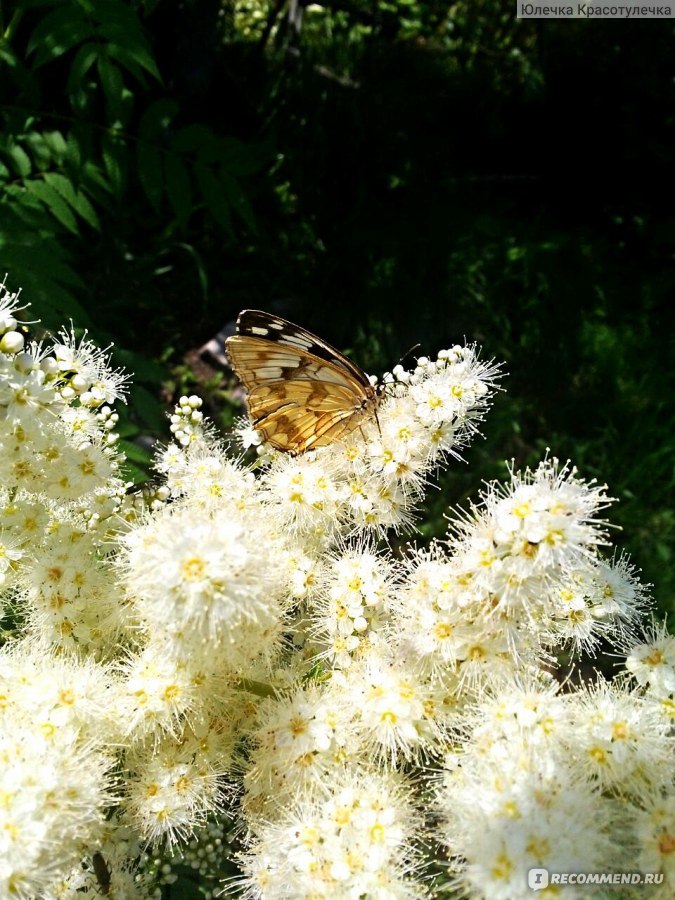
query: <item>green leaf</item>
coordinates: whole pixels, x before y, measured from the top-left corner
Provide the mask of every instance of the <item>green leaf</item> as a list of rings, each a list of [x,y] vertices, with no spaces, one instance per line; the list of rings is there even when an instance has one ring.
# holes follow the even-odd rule
[[[102,139],[102,151],[105,168],[113,193],[118,196],[122,194],[126,177],[127,146],[125,142],[113,133],[106,133]]]
[[[72,289],[83,290],[84,286],[72,268],[66,252],[53,232],[43,230],[39,232],[24,225],[12,207],[15,203],[0,203],[0,219],[4,227],[0,231],[0,252],[4,265],[11,274],[12,282],[22,286],[25,298],[31,301],[31,317],[40,319],[45,328],[58,328],[68,317],[82,325],[91,325],[87,312],[76,299]],[[45,221],[53,223],[53,219],[43,208]]]
[[[160,210],[163,185],[163,176],[162,155],[159,149],[153,144],[142,141],[138,143],[137,152],[138,177],[144,192],[155,211]]]
[[[75,203],[76,191],[70,179],[60,173],[53,172],[44,174],[44,180],[47,184],[51,184],[71,206]]]
[[[143,447],[135,443],[128,441],[120,441],[120,449],[122,449],[127,459],[143,464],[150,464],[152,458],[150,453]]]
[[[71,210],[59,192],[51,185],[42,180],[32,180],[23,182],[26,190],[41,201],[58,221],[74,234],[78,234],[78,229],[76,220]]]
[[[162,364],[141,354],[118,346],[115,349],[115,364],[123,366],[128,371],[133,373],[135,385],[142,381],[152,384],[157,384],[167,377],[167,370]]]
[[[101,224],[98,215],[90,202],[86,196],[82,191],[78,191],[73,208],[84,221],[97,231],[101,231]]]
[[[65,139],[60,131],[53,131],[51,132],[43,132],[43,136],[46,143],[49,148],[53,158],[56,163],[59,163],[63,161],[67,152],[67,147]]]
[[[101,48],[93,43],[86,43],[78,49],[70,69],[66,90],[68,94],[73,94],[82,89],[84,77],[96,60]]]
[[[167,195],[181,228],[185,226],[190,216],[192,209],[192,196],[191,181],[189,173],[181,158],[177,154],[168,152],[165,159]]]
[[[41,133],[34,131],[28,133],[23,139],[30,150],[36,169],[43,172],[50,168],[52,163],[52,158],[50,150]]]
[[[121,475],[124,480],[132,482],[133,485],[140,485],[145,483],[150,479],[151,459],[144,461],[144,465],[137,465],[127,459],[122,461],[121,468]],[[121,440],[117,443],[123,451],[129,446],[129,442]]]
[[[77,138],[73,133],[69,133],[66,143],[66,162],[76,171],[80,169],[81,163],[81,151],[80,144]]]
[[[119,446],[127,459],[148,467],[149,468],[152,462],[152,455],[148,450],[138,444],[124,440],[120,440]]]
[[[18,89],[20,93],[26,95],[30,93],[37,94],[37,81],[34,75],[27,67],[22,59],[8,43],[0,37],[0,61],[8,71],[11,81]]]
[[[43,180],[54,187],[69,204],[77,214],[96,230],[100,230],[100,223],[97,214],[88,199],[81,191],[77,191],[69,179],[60,173],[46,173]]]
[[[37,68],[59,57],[83,41],[92,36],[92,30],[83,12],[77,3],[68,3],[43,17],[33,32],[29,41],[27,49],[28,56],[35,52],[34,67]]]
[[[70,231],[74,234],[78,234],[77,222],[67,203],[55,188],[43,181],[36,180],[34,181],[25,181],[24,186],[27,191],[43,203],[54,217],[56,219]]]
[[[124,82],[119,68],[110,61],[104,53],[98,57],[97,64],[98,70],[107,104],[109,121],[114,121],[121,118],[123,111],[123,98]]]
[[[16,144],[7,149],[6,151],[10,165],[17,175],[23,178],[27,177],[31,173],[32,167],[31,160],[23,148]]]
[[[94,8],[99,24],[100,33],[110,42],[110,49],[114,48],[119,63],[125,66],[125,60],[131,61],[134,65],[146,71],[160,82],[161,77],[141,23],[135,11],[129,6],[116,0],[96,0]]]
[[[146,388],[138,384],[134,384],[130,392],[129,403],[131,408],[141,420],[141,431],[155,435],[166,433],[168,424],[164,406],[157,397]]]
[[[223,196],[223,185],[205,165],[197,164],[195,168],[195,174],[203,197],[209,210],[215,219],[228,234],[233,235],[232,221],[229,207]]]
[[[109,54],[117,60],[120,64],[125,69],[142,84],[146,83],[143,73],[145,71],[154,77],[157,81],[161,83],[161,75],[152,56],[149,51],[142,48],[136,48],[129,46],[122,46],[111,44],[109,47]]]

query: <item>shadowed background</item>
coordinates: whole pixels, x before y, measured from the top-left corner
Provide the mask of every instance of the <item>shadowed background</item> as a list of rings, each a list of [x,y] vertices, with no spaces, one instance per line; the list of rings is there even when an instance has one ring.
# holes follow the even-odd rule
[[[231,376],[205,364],[196,350],[247,306],[274,311],[318,332],[373,372],[391,368],[414,342],[428,355],[465,339],[479,342],[486,356],[504,360],[508,374],[479,439],[431,492],[422,520],[424,536],[442,535],[447,505],[466,502],[486,478],[505,477],[504,459],[534,464],[547,449],[603,482],[620,501],[610,515],[625,531],[614,536],[653,583],[662,610],[672,607],[673,508],[672,258],[673,218],[668,197],[673,136],[672,27],[671,21],[516,21],[515,1],[479,0],[450,4],[427,0],[339,0],[335,3],[87,0],[23,0],[0,4],[0,265],[48,329],[72,319],[101,342],[116,342],[115,360],[137,373],[123,432],[136,480],[145,476],[148,457],[136,440],[144,434],[168,440],[165,411],[177,394],[197,392],[206,398],[208,411],[226,431],[238,409]]]

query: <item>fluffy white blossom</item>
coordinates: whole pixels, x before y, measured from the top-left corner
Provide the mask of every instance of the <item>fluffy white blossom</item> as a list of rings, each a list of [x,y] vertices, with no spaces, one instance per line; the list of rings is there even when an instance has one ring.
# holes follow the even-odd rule
[[[637,644],[630,649],[626,661],[626,668],[633,676],[639,685],[647,688],[649,693],[660,699],[665,699],[675,695],[675,636],[668,633],[665,623],[653,623],[652,627],[647,630],[644,642]]]
[[[489,897],[498,900],[526,900],[532,893],[527,884],[527,871],[532,868],[545,868],[552,872],[612,871],[619,861],[611,840],[612,807],[578,778],[572,769],[551,759],[542,748],[511,753],[507,745],[499,743],[486,751],[481,748],[448,758],[448,770],[438,793],[438,809],[442,819],[441,838],[456,861],[452,882],[471,897]],[[571,897],[584,897],[584,888],[565,891]]]
[[[115,760],[109,745],[117,737],[117,729],[108,712],[108,682],[106,671],[93,663],[51,654],[48,648],[21,642],[2,649],[0,663],[0,896],[30,898],[47,889],[52,882],[65,876],[79,862],[82,845],[95,845],[100,837],[106,808],[112,801],[112,772]]]
[[[475,346],[457,346],[383,376],[378,414],[337,443],[293,457],[263,445],[249,422],[238,428],[245,453],[237,459],[204,416],[197,396],[181,396],[169,421],[174,441],[156,454],[156,482],[133,491],[124,481],[114,400],[123,398],[126,379],[88,337],[64,329],[52,343],[30,343],[18,329],[19,301],[0,286],[0,588],[6,644],[0,649],[0,896],[79,899],[109,889],[110,896],[150,899],[188,864],[214,889],[236,860],[242,873],[229,884],[248,898],[407,898],[457,890],[474,899],[527,897],[526,869],[544,866],[553,871],[618,871],[627,859],[673,883],[673,723],[675,719],[675,646],[664,625],[643,626],[649,595],[625,554],[606,557],[608,494],[553,458],[488,486],[476,504],[452,515],[447,539],[403,548],[391,535],[412,529],[427,483],[473,438],[494,394],[499,367],[481,360]],[[590,670],[583,657],[607,651],[627,662],[613,679]],[[560,665],[581,656],[584,676]],[[443,859],[425,859],[439,844]]]
[[[170,846],[191,836],[196,827],[204,823],[208,815],[222,809],[223,799],[216,771],[208,754],[202,747],[199,738],[187,732],[179,743],[170,738],[152,744],[150,748],[136,747],[128,756],[129,777],[125,789],[129,817],[143,840],[155,845],[165,840]]]
[[[675,794],[671,785],[668,790],[650,792],[640,798],[634,812],[633,830],[637,841],[639,854],[637,863],[641,871],[663,875],[663,897],[671,896],[675,886]]]
[[[321,796],[309,801],[299,800],[286,811],[281,819],[272,823],[259,822],[252,848],[242,857],[244,897],[286,900],[321,897],[339,898],[408,898],[424,896],[424,887],[413,878],[418,863],[413,848],[413,840],[420,827],[420,820],[411,801],[410,790],[401,777],[393,773],[354,773],[335,769]]]

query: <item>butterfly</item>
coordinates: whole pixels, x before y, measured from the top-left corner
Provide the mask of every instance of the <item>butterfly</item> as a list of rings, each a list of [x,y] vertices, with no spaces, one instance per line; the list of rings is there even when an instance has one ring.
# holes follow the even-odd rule
[[[381,390],[372,385],[367,375],[354,363],[326,342],[310,332],[280,317],[259,310],[243,310],[238,317],[235,334],[226,341],[226,350],[232,367],[246,390],[248,411],[253,424],[267,442],[277,449],[294,455],[315,448],[325,446],[346,436],[370,417],[376,419]]]

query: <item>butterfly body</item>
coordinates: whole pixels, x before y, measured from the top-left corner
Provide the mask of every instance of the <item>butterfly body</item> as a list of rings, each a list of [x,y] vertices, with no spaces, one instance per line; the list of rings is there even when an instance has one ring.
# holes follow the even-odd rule
[[[254,426],[273,447],[294,454],[329,444],[347,435],[369,418],[376,418],[379,393],[362,370],[345,356],[315,335],[284,319],[261,311],[244,310],[237,319],[237,333],[227,340],[227,352],[232,366],[247,391],[247,406]]]

